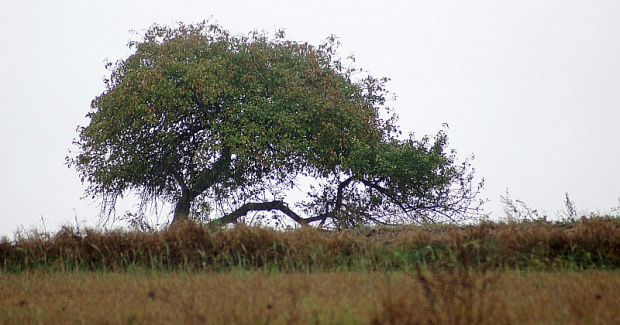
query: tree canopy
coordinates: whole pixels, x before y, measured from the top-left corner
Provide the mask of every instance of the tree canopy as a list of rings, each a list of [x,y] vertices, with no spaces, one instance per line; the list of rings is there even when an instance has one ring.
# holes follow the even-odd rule
[[[287,40],[282,31],[271,37],[261,32],[233,35],[219,26],[204,23],[171,27],[155,25],[147,30],[141,40],[128,43],[134,54],[107,66],[111,71],[105,91],[93,100],[88,115],[90,125],[78,128],[78,155],[67,160],[89,184],[87,194],[102,200],[104,209],[113,208],[117,198],[129,191],[137,191],[144,202],[164,200],[175,204],[173,223],[206,212],[210,220],[225,223],[236,222],[252,211],[274,211],[302,225],[318,222],[322,226],[347,227],[365,224],[410,222],[461,219],[478,211],[475,197],[482,185],[472,186],[473,173],[468,160],[458,165],[453,152],[446,153],[447,137],[443,130],[433,137],[400,140],[395,122],[387,105],[386,78],[360,77],[362,70],[345,65],[337,53],[338,43],[334,36],[319,46]],[[303,200],[292,209],[284,200],[286,191],[307,180],[313,184]]]

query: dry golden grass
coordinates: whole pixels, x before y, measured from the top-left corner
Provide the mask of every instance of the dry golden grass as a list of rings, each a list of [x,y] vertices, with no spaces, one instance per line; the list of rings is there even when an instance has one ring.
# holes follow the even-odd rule
[[[506,273],[433,273],[415,272],[334,272],[269,274],[260,272],[207,273],[203,272],[185,273],[169,272],[161,274],[133,272],[119,273],[93,272],[89,273],[27,272],[16,274],[3,274],[0,281],[0,322],[4,324],[298,324],[574,324],[620,324],[620,273],[612,271]]]
[[[308,229],[281,232],[267,229],[240,225],[231,230],[212,231],[200,226],[189,226],[174,230],[152,233],[115,231],[103,232],[88,231],[80,233],[67,228],[54,235],[45,236],[35,235],[21,237],[15,242],[0,239],[0,270],[12,272],[39,270],[71,271],[75,270],[116,271],[139,269],[190,271],[200,270],[215,271],[246,270],[281,271],[378,271],[411,270],[418,266],[440,269],[451,268],[464,263],[475,269],[568,270],[591,269],[620,269],[620,221],[616,218],[592,218],[572,223],[556,224],[538,222],[521,224],[484,222],[474,226],[437,226],[370,229],[330,232]]]
[[[67,228],[54,235],[32,233],[13,242],[0,239],[0,324],[308,324],[620,324],[620,223],[617,218],[594,218],[561,224],[542,223],[482,223],[472,226],[443,226],[409,227],[328,232],[310,229],[283,232],[240,225],[234,229],[213,232],[204,227],[188,225],[175,230],[152,233],[114,231],[81,233]]]

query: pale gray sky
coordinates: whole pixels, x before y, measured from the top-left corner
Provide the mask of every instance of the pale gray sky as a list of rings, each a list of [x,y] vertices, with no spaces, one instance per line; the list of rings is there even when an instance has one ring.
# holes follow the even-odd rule
[[[564,193],[569,192],[578,209],[607,211],[617,206],[620,195],[620,106],[620,2],[614,0],[478,1],[233,1],[5,1],[0,12],[0,149],[0,235],[10,234],[20,226],[40,226],[42,217],[50,230],[64,224],[75,224],[74,218],[95,225],[98,208],[89,200],[80,200],[84,189],[75,171],[63,165],[78,125],[84,125],[90,101],[104,90],[104,59],[113,61],[131,54],[126,46],[131,30],[142,31],[154,23],[195,22],[210,18],[235,34],[257,29],[272,32],[283,27],[289,39],[317,43],[332,33],[341,38],[343,57],[354,52],[358,65],[376,77],[390,77],[389,89],[399,95],[394,105],[403,130],[420,136],[438,131],[443,123],[448,123],[451,148],[456,148],[461,159],[473,153],[477,176],[486,178],[487,211],[502,217],[499,197],[506,190],[532,207],[545,210],[552,215],[563,206]]]

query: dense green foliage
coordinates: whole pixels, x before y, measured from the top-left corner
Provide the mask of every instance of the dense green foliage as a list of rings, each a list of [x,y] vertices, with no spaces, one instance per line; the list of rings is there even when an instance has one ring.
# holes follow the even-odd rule
[[[303,225],[313,222],[343,228],[362,224],[393,223],[465,218],[478,211],[475,197],[481,185],[472,187],[472,172],[467,161],[461,165],[456,165],[454,153],[446,153],[447,137],[442,131],[434,138],[398,140],[394,118],[381,118],[390,115],[386,102],[385,80],[370,76],[355,78],[362,70],[344,66],[337,54],[338,43],[334,37],[317,46],[285,40],[282,31],[272,38],[260,32],[234,36],[217,25],[202,24],[171,27],[154,26],[147,30],[142,40],[129,43],[136,53],[109,66],[112,75],[106,82],[106,90],[92,101],[89,126],[79,128],[78,155],[67,160],[90,185],[86,194],[102,199],[104,209],[113,209],[117,198],[132,190],[139,193],[144,203],[160,199],[176,204],[174,220],[179,221],[200,213],[220,223],[236,222],[250,211],[274,210]],[[317,181],[300,206],[306,215],[301,217],[284,202],[285,194],[304,178]]]

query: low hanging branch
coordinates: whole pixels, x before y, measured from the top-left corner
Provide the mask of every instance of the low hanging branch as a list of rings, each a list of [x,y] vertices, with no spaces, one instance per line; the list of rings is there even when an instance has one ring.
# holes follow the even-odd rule
[[[344,192],[345,188],[351,184],[355,177],[351,176],[340,183],[337,189],[336,199],[332,209],[325,213],[312,217],[303,218],[293,211],[281,200],[276,200],[268,202],[252,203],[247,203],[237,209],[231,213],[220,218],[216,222],[223,224],[237,223],[239,219],[245,216],[252,211],[269,211],[276,210],[281,212],[303,227],[309,226],[310,222],[321,221],[321,227],[329,217],[333,217],[343,206]]]
[[[217,223],[224,224],[237,223],[239,218],[246,216],[250,211],[269,211],[276,210],[281,212],[303,227],[309,226],[309,223],[322,220],[328,217],[327,213],[312,217],[303,218],[293,211],[281,200],[275,200],[275,201],[255,203],[247,203],[231,213],[216,220]]]
[[[256,203],[247,203],[231,213],[217,220],[222,224],[237,223],[238,219],[246,215],[251,211],[267,211],[276,210],[280,211],[289,217],[296,222],[303,226],[307,226],[309,222],[307,219],[301,217],[286,206],[283,201],[277,200],[276,201]]]

